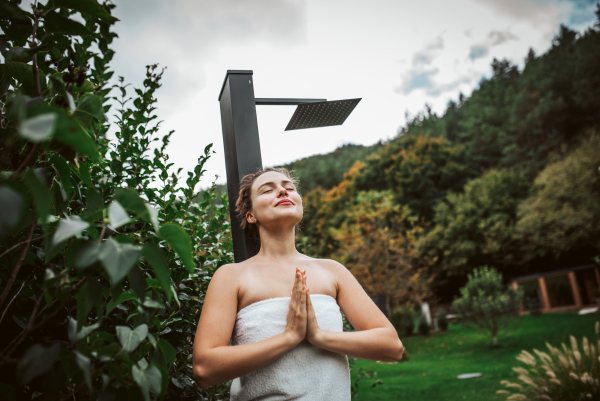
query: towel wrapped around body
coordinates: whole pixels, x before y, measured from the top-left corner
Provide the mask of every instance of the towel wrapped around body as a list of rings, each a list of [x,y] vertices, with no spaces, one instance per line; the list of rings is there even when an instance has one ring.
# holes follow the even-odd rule
[[[314,400],[347,401],[351,399],[350,376],[347,356],[312,346],[308,341],[303,341],[296,347],[258,370],[233,380],[230,401],[248,401],[255,400],[266,401],[301,400],[310,401]],[[290,297],[268,299],[254,303],[244,308],[237,313],[232,339],[233,345],[253,343],[273,337],[285,331]],[[342,332],[343,324],[339,306],[332,296],[321,294],[312,294],[311,299],[319,327],[324,330]]]

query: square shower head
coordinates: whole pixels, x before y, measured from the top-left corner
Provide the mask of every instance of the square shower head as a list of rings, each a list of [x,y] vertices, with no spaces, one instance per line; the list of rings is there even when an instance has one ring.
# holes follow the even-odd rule
[[[299,105],[293,115],[285,130],[291,130],[322,127],[329,126],[342,125],[346,119],[362,98],[353,99],[330,101],[321,102],[305,103]]]

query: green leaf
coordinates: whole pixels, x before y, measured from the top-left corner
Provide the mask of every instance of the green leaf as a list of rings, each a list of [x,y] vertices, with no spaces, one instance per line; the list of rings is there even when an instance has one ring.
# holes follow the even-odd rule
[[[146,295],[146,291],[148,287],[144,277],[143,273],[139,267],[135,266],[129,271],[128,277],[131,287],[137,295],[141,302],[144,300]]]
[[[90,94],[86,94],[81,96],[78,102],[76,111],[75,112],[75,117],[79,113],[92,118],[96,119],[101,122],[108,121],[104,113],[103,106],[101,100],[97,96]]]
[[[83,327],[91,310],[96,306],[97,306],[98,317],[101,315],[97,304],[102,301],[102,289],[97,280],[88,280],[79,290],[77,294],[77,318],[78,330]]]
[[[45,224],[51,209],[51,204],[52,198],[48,189],[45,184],[31,168],[28,168],[23,175],[23,179],[32,193],[38,217],[42,222],[42,224]]]
[[[139,247],[129,244],[121,244],[110,238],[104,242],[99,252],[99,258],[105,270],[109,276],[113,286],[122,280],[129,272],[132,267],[136,264],[140,251]]]
[[[138,298],[136,294],[124,292],[120,294],[117,298],[113,298],[108,304],[106,310],[106,315],[110,314],[116,307],[126,301],[136,299]]]
[[[56,12],[49,12],[44,15],[44,28],[47,33],[53,33],[65,35],[84,35],[93,34],[93,32],[80,23],[63,16]]]
[[[54,6],[58,8],[67,8],[75,10],[79,12],[87,14],[111,22],[115,22],[119,20],[111,15],[110,15],[108,11],[94,0],[54,0]]]
[[[48,114],[43,114],[27,119],[21,123],[19,130],[19,134],[24,138],[34,142],[40,142],[50,137],[55,130],[56,122],[56,115],[53,113],[46,113]]]
[[[101,159],[94,141],[75,119],[67,114],[64,110],[60,110],[58,114],[57,124],[54,138],[65,143],[81,153],[89,156],[91,160],[97,163],[100,163]]]
[[[69,106],[69,110],[72,114],[75,110],[75,106],[74,102],[73,97],[66,89],[64,83],[61,78],[65,73],[56,73],[51,76],[49,80],[50,80],[51,88],[68,102]]]
[[[179,225],[172,223],[168,223],[161,226],[158,233],[162,238],[166,240],[169,244],[177,253],[190,273],[193,274],[194,268],[191,243],[188,235]]]
[[[76,362],[79,368],[83,371],[84,375],[85,381],[90,391],[92,390],[91,370],[90,366],[91,364],[90,359],[76,350],[74,351]]]
[[[53,343],[49,348],[45,348],[40,344],[36,344],[27,350],[17,366],[17,377],[22,384],[27,384],[33,379],[49,371],[57,360],[60,354],[60,347],[58,343]]]
[[[102,212],[104,208],[104,201],[101,194],[92,186],[90,185],[86,195],[86,204],[87,210],[84,217],[88,220],[96,220],[102,217]]]
[[[114,200],[109,206],[108,215],[111,226],[116,229],[132,221],[128,214],[118,201]]]
[[[79,166],[79,171],[81,180],[90,188],[94,185],[92,185],[91,176],[89,169],[88,164],[80,161]]]
[[[27,13],[17,6],[17,5],[6,0],[0,0],[0,20],[9,20],[13,22],[17,21],[18,22],[28,22],[30,21]]]
[[[159,394],[161,390],[162,378],[161,372],[156,366],[152,365],[147,366],[145,369],[140,369],[135,364],[132,368],[132,373],[133,379],[138,385],[142,393],[144,401],[150,401],[150,391],[155,394]]]
[[[132,351],[137,348],[140,343],[145,339],[148,333],[148,327],[146,324],[142,324],[133,330],[126,326],[117,326],[116,329],[117,338],[122,346],[124,351],[128,353]]]
[[[157,301],[148,298],[143,302],[143,306],[149,308],[157,309],[161,309],[165,306],[161,303]]]
[[[77,332],[78,321],[72,318],[69,318],[68,327],[68,333],[69,341],[73,344],[81,340],[86,338],[97,329],[100,327],[99,322],[88,326],[83,326],[79,332]]]
[[[10,49],[9,49],[7,54],[6,55],[6,60],[7,62],[11,61],[27,63],[31,61],[31,54],[25,48],[21,47],[14,47]]]
[[[156,231],[160,230],[159,229],[158,215],[158,211],[151,205],[147,203],[146,204],[146,208],[148,212],[149,219],[155,230]]]
[[[19,188],[19,184],[9,182],[0,184],[0,198],[2,201],[2,207],[0,207],[0,238],[2,238],[9,233],[18,224],[26,210],[27,199],[23,188]]]
[[[35,87],[32,66],[25,63],[12,61],[4,64],[0,64],[0,76],[4,76],[12,78],[22,85],[25,94],[32,97],[36,96],[36,92]],[[38,80],[42,93],[46,88],[46,82],[44,73],[38,69]]]
[[[101,245],[94,241],[88,241],[78,246],[75,256],[75,261],[74,266],[78,269],[84,269],[94,263],[98,260],[98,253]]]
[[[168,267],[168,262],[166,257],[158,245],[148,242],[147,241],[142,251],[142,256],[149,262],[155,273],[163,290],[167,295],[170,300],[173,296],[170,278],[170,273]]]
[[[67,198],[70,198],[71,189],[70,176],[70,170],[66,160],[62,157],[56,154],[55,154],[50,157],[50,161],[58,175],[63,186],[63,187],[67,194]]]
[[[174,363],[176,359],[176,351],[174,347],[167,341],[163,339],[158,339],[157,345],[161,352],[162,359],[167,367],[168,366]]]
[[[53,247],[60,243],[75,235],[81,234],[89,225],[89,223],[85,221],[82,221],[80,217],[75,215],[60,221],[58,228],[54,234],[52,241]]]
[[[134,189],[130,189],[116,188],[114,199],[118,201],[124,208],[137,214],[142,218],[147,212],[145,203],[140,197],[138,193]]]

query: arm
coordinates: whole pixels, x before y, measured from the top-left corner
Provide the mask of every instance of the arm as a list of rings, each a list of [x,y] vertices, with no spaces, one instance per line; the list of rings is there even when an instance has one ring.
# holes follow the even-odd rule
[[[227,265],[220,268],[213,277],[208,287],[195,338],[193,349],[193,369],[194,379],[201,388],[205,389],[215,384],[221,383],[241,376],[256,370],[274,360],[295,347],[304,339],[306,330],[306,292],[303,288],[303,280],[297,271],[288,316],[288,323],[285,332],[268,339],[254,343],[234,346],[229,346],[237,312],[237,298],[236,265]]]
[[[337,332],[321,330],[318,326],[311,300],[307,296],[307,311],[308,317],[307,338],[313,345],[330,351],[364,359],[383,361],[400,361],[404,350],[403,346],[394,327],[366,293],[351,273],[342,265],[335,261],[332,267],[337,279],[338,289],[337,301],[348,320],[357,331],[353,332]]]

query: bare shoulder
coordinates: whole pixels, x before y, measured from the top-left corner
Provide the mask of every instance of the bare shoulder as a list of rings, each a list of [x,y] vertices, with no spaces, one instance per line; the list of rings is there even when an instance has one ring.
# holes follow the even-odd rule
[[[229,289],[235,289],[237,293],[237,284],[239,279],[239,275],[242,270],[240,263],[230,263],[232,264],[227,264],[220,267],[217,270],[214,274],[210,282],[209,287],[225,287]]]
[[[337,276],[342,275],[351,274],[345,266],[338,262],[334,260],[330,259],[322,259],[312,258],[314,262],[318,264],[322,268]]]
[[[354,277],[346,267],[342,264],[334,260],[330,259],[319,259],[313,258],[313,262],[329,276],[332,280],[334,284],[336,293],[339,295],[341,288],[350,280],[355,281]]]

